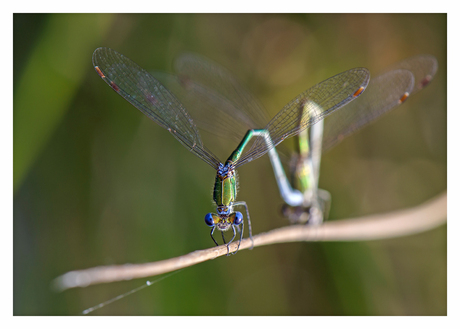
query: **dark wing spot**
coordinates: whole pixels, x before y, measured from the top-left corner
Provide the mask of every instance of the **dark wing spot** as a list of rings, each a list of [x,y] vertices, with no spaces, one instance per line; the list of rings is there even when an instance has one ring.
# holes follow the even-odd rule
[[[112,81],[110,81],[110,86],[117,92],[119,92],[119,87]]]
[[[180,85],[186,90],[190,88],[190,78],[187,76],[182,74],[178,76]]]
[[[432,80],[432,76],[431,75],[427,75],[420,83],[420,87],[423,88],[427,85],[428,85],[431,80]]]

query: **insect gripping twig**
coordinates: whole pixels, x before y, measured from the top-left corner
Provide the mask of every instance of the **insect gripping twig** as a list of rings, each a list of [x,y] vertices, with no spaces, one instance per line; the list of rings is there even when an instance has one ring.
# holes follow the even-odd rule
[[[382,239],[414,234],[432,229],[443,224],[447,221],[447,191],[415,207],[387,213],[368,216],[357,218],[329,221],[317,226],[307,225],[291,225],[253,236],[254,247],[279,243],[306,241],[350,241]],[[228,254],[227,246],[223,245],[216,247],[197,251],[181,256],[151,263],[102,266],[83,270],[71,271],[55,279],[53,283],[55,288],[60,291],[76,287],[84,287],[92,284],[113,282],[153,276],[166,273],[190,266]],[[241,243],[239,250],[250,248],[252,244],[250,239],[244,239]],[[231,252],[236,250],[239,242],[234,242],[229,247]]]

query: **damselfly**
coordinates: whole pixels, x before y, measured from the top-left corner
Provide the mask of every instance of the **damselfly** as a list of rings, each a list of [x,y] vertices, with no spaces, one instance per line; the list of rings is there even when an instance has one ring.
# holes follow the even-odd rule
[[[418,55],[394,65],[378,76],[372,79],[363,95],[332,115],[296,135],[294,143],[296,150],[291,156],[290,165],[291,186],[287,181],[286,176],[279,160],[277,153],[273,150],[269,153],[281,195],[285,201],[282,213],[294,223],[303,222],[318,224],[327,218],[331,200],[329,192],[318,188],[320,162],[322,153],[330,149],[349,135],[373,121],[391,109],[401,104],[411,95],[423,88],[430,82],[437,70],[437,60],[431,55]],[[195,123],[202,128],[227,138],[241,139],[243,133],[248,129],[260,126],[267,121],[265,111],[255,98],[240,85],[230,72],[209,60],[194,54],[184,54],[176,59],[175,69],[178,76],[156,73],[154,74],[187,103],[187,108],[194,109]],[[299,124],[306,114],[299,112]]]
[[[220,161],[209,149],[204,146],[195,122],[179,99],[152,75],[126,57],[108,48],[97,48],[93,54],[93,64],[100,77],[118,93],[148,117],[167,130],[190,151],[216,170],[213,197],[218,213],[208,213],[205,217],[205,223],[212,228],[210,234],[215,244],[218,245],[213,235],[216,228],[222,232],[222,238],[229,254],[229,244],[236,238],[236,228],[240,236],[237,252],[244,232],[243,215],[238,211],[234,211],[234,207],[241,206],[245,208],[249,229],[249,235],[252,239],[250,216],[246,202],[236,200],[238,183],[236,173],[238,167],[256,159],[268,152],[272,160],[276,153],[274,147],[287,138],[294,136],[321,120],[326,116],[355,99],[365,90],[369,81],[369,71],[364,68],[355,68],[336,75],[316,85],[297,96],[290,102],[262,129],[251,129],[247,131],[236,148],[225,162]],[[227,244],[223,232],[232,228],[234,234]],[[181,84],[187,88],[200,85],[191,82],[184,78]],[[302,200],[302,195],[298,192],[296,196]],[[200,71],[202,75],[206,76],[207,71]],[[219,126],[219,121],[213,123]]]
[[[406,101],[409,96],[426,87],[433,78],[437,70],[437,63],[436,58],[430,55],[418,55],[402,61],[392,66],[379,75],[370,79],[369,85],[361,97],[334,114],[311,127],[309,135],[306,131],[301,132],[296,138],[297,149],[291,159],[291,180],[293,187],[301,191],[305,195],[302,204],[295,205],[285,200],[286,204],[283,207],[283,214],[294,222],[311,221],[319,224],[327,215],[330,205],[331,198],[327,191],[318,189],[319,171],[321,154],[329,150],[340,142],[346,137],[376,120],[382,115]]]

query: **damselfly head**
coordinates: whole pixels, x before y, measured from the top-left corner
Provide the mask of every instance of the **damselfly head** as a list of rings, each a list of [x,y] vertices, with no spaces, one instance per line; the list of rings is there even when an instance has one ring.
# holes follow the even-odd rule
[[[205,217],[205,222],[209,227],[216,228],[221,231],[227,231],[231,226],[233,222],[231,219],[231,216],[225,214],[221,214],[208,213]]]
[[[218,214],[210,213],[206,214],[205,219],[205,223],[210,227],[214,227],[221,231],[227,231],[232,225],[236,225],[237,226],[241,224],[243,220],[243,216],[242,213],[237,211],[238,212],[231,213],[230,215],[222,214]]]

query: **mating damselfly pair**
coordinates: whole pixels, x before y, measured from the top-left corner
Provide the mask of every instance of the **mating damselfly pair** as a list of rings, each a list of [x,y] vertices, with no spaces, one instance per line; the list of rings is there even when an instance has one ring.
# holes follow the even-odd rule
[[[239,232],[239,241],[235,253],[239,248],[244,232],[243,214],[233,208],[244,207],[249,233],[252,240],[251,220],[246,202],[237,200],[238,182],[236,172],[237,168],[268,153],[282,197],[286,203],[285,214],[293,221],[305,221],[315,224],[321,223],[331,201],[328,193],[318,189],[319,168],[322,149],[326,150],[349,134],[405,100],[411,93],[424,87],[431,79],[436,71],[436,60],[430,56],[418,56],[402,62],[389,71],[371,80],[369,71],[364,68],[355,68],[336,75],[310,88],[293,99],[269,122],[262,107],[236,80],[229,72],[218,65],[197,55],[187,54],[178,57],[175,63],[176,75],[148,72],[126,57],[108,48],[97,48],[93,55],[93,64],[100,77],[122,96],[147,116],[168,131],[188,149],[216,170],[213,197],[218,212],[205,215],[205,222],[211,229],[210,235],[217,246],[213,234],[216,229],[222,232],[222,238],[228,253],[230,244]],[[240,142],[225,162],[221,161],[203,144],[198,127],[216,134],[230,136]],[[275,147],[284,140],[297,135],[298,151],[291,167],[292,183],[296,188],[292,188],[287,178]],[[226,243],[223,231],[233,230],[232,238]],[[326,123],[323,134],[323,118],[336,111]],[[193,118],[188,112],[193,108]]]

